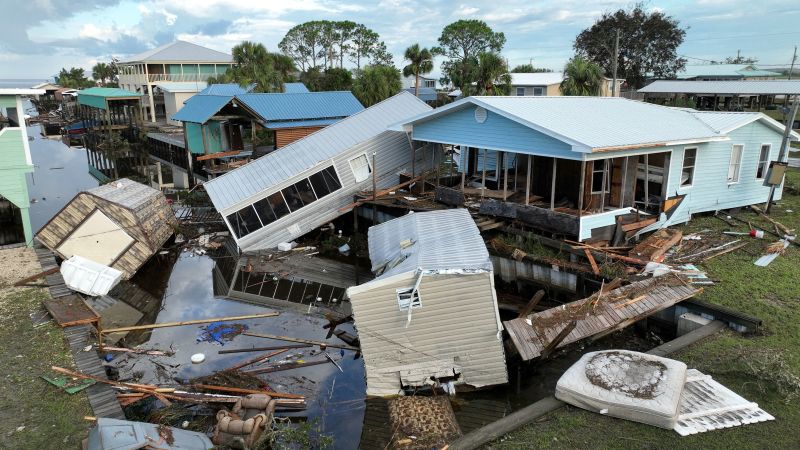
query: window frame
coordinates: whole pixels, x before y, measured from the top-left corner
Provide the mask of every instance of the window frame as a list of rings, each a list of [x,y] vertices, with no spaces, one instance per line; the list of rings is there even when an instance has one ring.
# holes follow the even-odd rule
[[[516,96],[525,96],[525,87],[516,87]]]
[[[605,193],[610,195],[610,167],[608,159],[596,159],[592,161],[592,176],[590,182],[590,195],[597,195]],[[594,188],[595,173],[601,173],[601,179],[604,175],[606,179],[605,191],[603,190],[602,181],[601,182],[601,190],[595,191]],[[595,164],[598,160],[603,162],[603,167],[600,171],[595,170]]]
[[[769,166],[772,143],[762,143],[759,150],[759,158],[757,162],[756,174],[755,179],[758,180],[765,180],[767,176],[769,170]],[[763,161],[761,158],[765,149],[766,149],[766,157]],[[760,177],[759,174],[760,170],[762,171]]]
[[[679,184],[679,188],[689,188],[693,186],[694,182],[694,176],[696,172],[697,159],[698,153],[698,147],[685,147],[683,150],[682,164],[680,174],[681,178]],[[694,150],[693,162],[691,166],[691,174],[689,178],[689,182],[686,184],[682,181],[682,177],[683,173],[686,169],[686,155],[688,150]]]
[[[422,307],[422,299],[419,290],[413,286],[409,288],[396,288],[396,294],[399,310],[400,311],[408,311],[410,305],[410,309],[418,309]],[[401,295],[405,295],[409,295],[408,300],[401,299]]]
[[[532,88],[532,95],[535,96],[545,96],[546,92],[546,87],[538,86],[536,86]],[[539,93],[540,92],[541,93],[537,94],[537,89]]]
[[[348,160],[348,163],[353,174],[356,183],[360,183],[369,180],[372,175],[372,170],[370,158],[368,157],[366,151]],[[353,165],[353,162],[363,157],[365,160],[367,169],[368,169],[366,178],[359,180],[355,169]]]
[[[744,153],[745,149],[745,144],[740,143],[738,144],[732,144],[731,146],[728,169],[727,180],[727,184],[730,185],[739,183],[741,179],[741,167]],[[738,160],[734,165],[734,150],[737,146],[741,148],[738,156]],[[731,179],[731,168],[735,166],[735,179]]]

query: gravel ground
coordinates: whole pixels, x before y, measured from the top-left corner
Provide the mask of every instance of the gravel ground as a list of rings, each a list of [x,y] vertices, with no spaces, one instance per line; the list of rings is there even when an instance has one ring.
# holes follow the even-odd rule
[[[17,291],[26,288],[16,288],[10,287],[13,283],[28,276],[33,275],[41,271],[40,265],[32,248],[22,247],[21,248],[7,249],[0,250],[0,295],[4,295],[14,291]]]

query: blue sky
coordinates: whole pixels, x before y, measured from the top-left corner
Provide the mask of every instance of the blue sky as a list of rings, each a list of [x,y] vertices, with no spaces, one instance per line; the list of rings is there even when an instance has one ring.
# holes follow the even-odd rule
[[[96,61],[106,61],[112,56],[125,57],[176,39],[182,39],[226,51],[242,40],[260,41],[273,51],[287,30],[298,23],[315,19],[350,20],[362,23],[379,33],[400,66],[403,49],[415,41],[426,47],[435,45],[442,28],[455,20],[469,18],[484,20],[497,31],[504,31],[508,40],[503,52],[512,66],[533,60],[534,65],[559,70],[572,53],[572,43],[578,32],[591,25],[603,12],[631,6],[631,1],[603,0],[594,1],[470,0],[383,0],[377,1],[285,0],[4,0],[15,5],[4,7],[5,31],[0,47],[0,78],[39,78],[52,76],[63,66],[91,67]],[[739,49],[743,55],[757,57],[765,67],[790,64],[794,45],[800,44],[800,3],[796,0],[710,0],[684,1],[650,0],[646,8],[662,10],[689,27],[685,42],[679,50],[693,64],[734,55]],[[440,73],[438,62],[434,74]]]

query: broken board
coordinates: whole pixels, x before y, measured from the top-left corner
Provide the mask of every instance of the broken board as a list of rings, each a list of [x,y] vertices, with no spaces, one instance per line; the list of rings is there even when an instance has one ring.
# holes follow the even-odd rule
[[[97,323],[99,320],[99,316],[78,294],[73,294],[52,299],[43,300],[43,304],[50,314],[61,327],[66,327],[84,324]]]
[[[683,233],[679,230],[665,228],[656,231],[635,246],[630,252],[630,256],[638,258],[647,261],[662,262],[667,251],[681,241]]]

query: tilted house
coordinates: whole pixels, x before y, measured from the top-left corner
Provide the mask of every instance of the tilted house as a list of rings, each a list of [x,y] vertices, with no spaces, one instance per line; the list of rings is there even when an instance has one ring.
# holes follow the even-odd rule
[[[409,214],[372,227],[368,231],[369,251],[373,271],[377,276],[373,281],[347,289],[365,361],[368,395],[394,395],[401,392],[401,387],[432,385],[432,377],[439,381],[478,387],[507,383],[507,375],[492,263],[478,228],[469,212],[463,208]]]
[[[174,213],[161,192],[148,186],[126,179],[120,179],[104,185],[79,193],[35,235],[41,243],[52,250],[61,258],[68,259],[75,254],[123,272],[123,279],[129,279],[152,256],[157,252],[173,233],[177,223]]]
[[[618,231],[630,237],[638,233],[687,221],[695,214],[767,202],[773,163],[778,158],[784,126],[762,113],[699,112],[610,97],[467,97],[466,98],[414,118],[401,125],[416,141],[451,145],[459,147],[465,183],[457,189],[469,194],[472,186],[485,186],[480,212],[521,221],[536,228],[583,240],[591,239],[610,240]],[[781,197],[782,183],[777,185],[775,200]],[[800,138],[795,132],[791,139]]]
[[[398,184],[400,173],[412,171],[412,149],[406,133],[387,129],[392,125],[432,109],[413,95],[403,92],[392,97],[206,183],[205,188],[217,210],[222,214],[240,249],[246,251],[273,248],[282,242],[288,242],[342,215],[342,210],[352,203],[354,194],[372,185],[373,169],[379,190]],[[424,163],[416,161],[416,170],[424,170]]]

